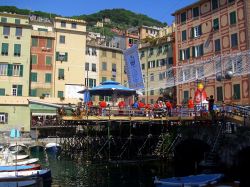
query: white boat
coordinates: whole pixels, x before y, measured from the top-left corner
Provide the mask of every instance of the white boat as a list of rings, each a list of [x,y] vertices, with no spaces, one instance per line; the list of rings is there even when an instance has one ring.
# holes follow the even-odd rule
[[[13,161],[17,160],[21,160],[26,159],[30,156],[28,155],[12,155],[14,154],[10,155],[13,157]]]
[[[44,181],[45,180],[51,180],[51,170],[49,169],[43,169],[41,170],[36,170],[20,171],[4,172],[0,172],[0,180],[9,180],[16,179],[22,177],[42,177]]]
[[[16,161],[18,162],[12,161],[6,162],[6,160],[1,160],[0,165],[3,166],[9,166],[22,165],[33,164],[39,161],[39,159],[37,158],[32,158],[30,159],[26,159],[22,161]]]
[[[28,149],[28,147],[26,145],[18,143],[14,144],[10,144],[9,148],[8,146],[9,151],[13,154],[16,154],[25,152],[26,153]]]
[[[193,175],[182,177],[175,177],[162,179],[158,179],[157,176],[154,181],[155,185],[161,187],[165,186],[168,187],[188,187],[192,186],[199,187],[208,185],[213,184],[219,181],[223,176],[223,174],[219,173],[215,173],[217,174],[205,174]]]

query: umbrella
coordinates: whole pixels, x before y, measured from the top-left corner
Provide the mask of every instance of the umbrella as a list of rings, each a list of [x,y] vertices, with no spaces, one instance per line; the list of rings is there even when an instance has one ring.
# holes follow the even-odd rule
[[[83,94],[84,103],[86,103],[90,101],[90,95],[89,90],[86,90]]]
[[[79,91],[78,93],[82,93],[89,92],[91,96],[92,95],[107,96],[131,96],[136,94],[136,90],[128,88],[124,86],[117,82],[113,81],[104,81],[106,82],[102,82],[101,85],[91,88]]]

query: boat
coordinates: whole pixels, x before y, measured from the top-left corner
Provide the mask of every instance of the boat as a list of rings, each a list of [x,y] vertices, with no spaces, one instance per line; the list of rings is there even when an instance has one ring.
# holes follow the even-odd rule
[[[40,170],[36,170],[22,171],[4,172],[0,172],[0,179],[1,181],[6,180],[10,180],[14,179],[14,180],[19,178],[22,177],[40,177],[44,180],[42,181],[47,181],[51,180],[51,170],[49,169],[44,169]]]
[[[0,172],[4,172],[19,171],[34,170],[38,170],[42,167],[41,166],[40,164],[32,164],[28,165],[24,165],[8,166],[0,166]]]
[[[53,153],[59,153],[61,150],[61,146],[57,143],[49,143],[45,145],[45,148],[46,152]]]
[[[0,181],[0,187],[33,187],[38,186],[38,184],[37,180],[33,179],[23,179],[25,180],[13,181]]]
[[[16,160],[18,161],[10,161],[6,163],[5,160],[3,160],[0,162],[0,166],[11,166],[20,165],[24,165],[33,164],[39,161],[39,159],[37,158],[30,158],[32,159],[27,159],[20,161]]]
[[[11,153],[14,154],[26,153],[28,149],[28,147],[26,145],[18,143],[19,144],[15,143],[17,144],[11,144],[8,148]]]
[[[163,179],[159,179],[156,177],[155,176],[154,184],[159,187],[161,186],[162,187],[188,187],[192,186],[199,187],[208,185],[216,183],[223,177],[223,174],[219,173],[215,173],[217,174],[205,174],[193,175],[181,177],[175,177]]]
[[[45,147],[44,149],[44,146],[40,145],[31,145],[33,146],[29,146],[29,150],[32,152],[40,152],[44,151]]]
[[[30,155],[10,155],[13,157],[13,161],[18,160],[18,161],[21,160],[27,159],[29,156]]]

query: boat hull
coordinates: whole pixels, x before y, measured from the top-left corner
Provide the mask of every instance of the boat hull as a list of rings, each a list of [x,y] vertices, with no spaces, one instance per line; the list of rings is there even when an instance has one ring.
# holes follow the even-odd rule
[[[19,171],[34,170],[38,170],[42,167],[41,166],[40,164],[32,164],[28,165],[21,165],[17,166],[19,165],[15,166],[0,166],[0,172],[4,172]]]

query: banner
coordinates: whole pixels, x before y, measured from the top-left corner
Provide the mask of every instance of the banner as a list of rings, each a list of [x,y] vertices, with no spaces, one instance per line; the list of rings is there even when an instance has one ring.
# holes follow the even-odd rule
[[[141,66],[138,53],[137,45],[133,45],[132,47],[124,51],[125,67],[126,72],[127,72],[129,87],[130,88],[137,90],[140,89],[144,89],[144,85],[143,81],[142,72]]]

